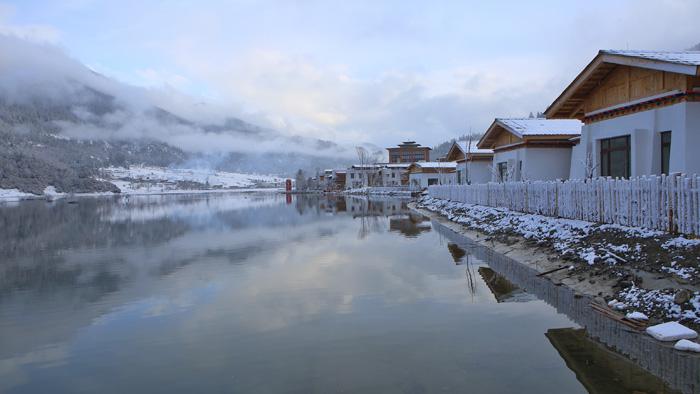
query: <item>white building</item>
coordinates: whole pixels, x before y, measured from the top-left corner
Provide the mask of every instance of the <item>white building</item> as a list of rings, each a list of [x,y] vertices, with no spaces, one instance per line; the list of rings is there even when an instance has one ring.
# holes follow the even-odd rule
[[[412,163],[408,169],[410,186],[420,188],[426,188],[431,185],[445,185],[456,184],[456,162],[415,162],[417,163]]]
[[[350,189],[367,187],[371,185],[376,187],[378,180],[378,174],[382,166],[377,164],[365,164],[363,165],[357,164],[349,167],[346,172],[346,189]]]
[[[700,51],[680,52],[605,50],[599,53],[549,107],[544,114],[549,118],[566,119],[579,119],[584,122],[581,137],[572,154],[570,178],[579,178],[600,176],[631,177],[644,175],[681,172],[688,173],[700,173],[700,70]]]
[[[383,164],[380,170],[379,178],[381,181],[381,186],[386,187],[395,187],[406,186],[408,183],[408,169],[411,163],[389,163],[387,164]]]
[[[487,131],[477,144],[479,149],[492,149],[494,153],[491,169],[491,181],[547,180],[566,179],[569,177],[572,147],[576,143],[572,139],[580,136],[582,123],[575,119],[552,120],[537,118],[496,118]]]
[[[477,147],[477,141],[455,141],[446,155],[446,161],[456,162],[456,180],[458,184],[467,184],[486,183],[492,180],[492,164],[494,153],[492,149],[481,149]]]

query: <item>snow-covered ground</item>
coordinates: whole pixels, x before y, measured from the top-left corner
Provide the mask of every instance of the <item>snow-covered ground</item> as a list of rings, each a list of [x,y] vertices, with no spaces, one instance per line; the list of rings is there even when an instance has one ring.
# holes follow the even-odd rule
[[[240,191],[265,191],[278,190],[286,180],[280,177],[269,175],[247,174],[195,169],[179,169],[156,167],[133,166],[129,168],[119,167],[110,167],[102,169],[104,180],[111,182],[118,187],[123,195],[158,194],[203,193]],[[67,197],[68,193],[58,193],[54,187],[48,186],[41,195],[22,192],[16,189],[0,189],[0,202],[17,201],[28,199],[45,198],[49,199]],[[77,193],[76,196],[94,196],[110,195],[114,193]]]
[[[22,192],[16,189],[0,189],[0,201],[18,201],[20,200],[35,197],[39,197],[33,194]]]
[[[202,187],[189,187],[193,189],[216,189],[247,188],[257,186],[282,186],[285,179],[277,176],[226,172],[200,169],[185,169],[141,166],[133,166],[129,168],[119,167],[109,167],[102,170],[107,180],[112,182],[120,188],[123,193],[144,188],[170,190],[183,188],[178,187],[178,183],[197,183]]]
[[[617,309],[630,312],[638,311],[663,318],[700,323],[700,291],[684,290],[682,283],[689,285],[700,283],[698,242],[658,231],[615,225],[602,224],[516,212],[505,209],[468,204],[426,197],[420,200],[418,206],[440,214],[453,221],[495,237],[521,236],[534,245],[550,248],[564,259],[571,261],[570,272],[575,275],[594,272],[600,275],[618,277],[621,288],[616,294],[620,301]],[[642,281],[634,275],[634,269],[649,272],[655,276],[664,273],[668,276],[684,281],[674,288],[664,289],[645,289],[634,281]],[[678,294],[682,292],[686,295],[679,302]]]

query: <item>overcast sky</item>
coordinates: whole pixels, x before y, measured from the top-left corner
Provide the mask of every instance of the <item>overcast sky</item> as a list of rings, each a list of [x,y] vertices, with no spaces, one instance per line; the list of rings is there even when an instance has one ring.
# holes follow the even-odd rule
[[[681,50],[700,42],[697,26],[700,0],[577,1],[451,1],[266,1],[88,0],[0,1],[0,31],[57,44],[71,56],[102,73],[128,83],[158,89],[178,89],[199,101],[221,105],[232,114],[284,132],[333,140],[342,144],[370,142],[384,147],[409,138],[429,146],[464,133],[469,129],[482,132],[495,117],[520,116],[544,110],[600,48]]]

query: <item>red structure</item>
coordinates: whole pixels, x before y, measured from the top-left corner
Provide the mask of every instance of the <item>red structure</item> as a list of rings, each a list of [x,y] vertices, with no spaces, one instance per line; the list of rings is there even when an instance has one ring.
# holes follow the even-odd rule
[[[288,193],[292,191],[292,180],[290,179],[286,179],[285,186],[286,192]]]

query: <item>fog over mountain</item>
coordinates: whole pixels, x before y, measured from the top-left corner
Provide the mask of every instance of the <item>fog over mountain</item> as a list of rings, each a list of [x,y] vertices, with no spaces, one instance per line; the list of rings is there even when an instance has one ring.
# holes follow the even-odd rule
[[[122,166],[138,164],[165,166],[192,166],[233,171],[289,175],[299,168],[310,170],[341,165],[352,161],[355,151],[329,141],[285,135],[271,129],[257,126],[235,117],[227,116],[222,109],[203,104],[177,92],[134,87],[103,76],[68,56],[59,47],[0,34],[0,118],[0,187],[38,193],[50,184],[62,191],[84,192],[114,190],[114,185],[96,179],[100,168],[112,165]]]

